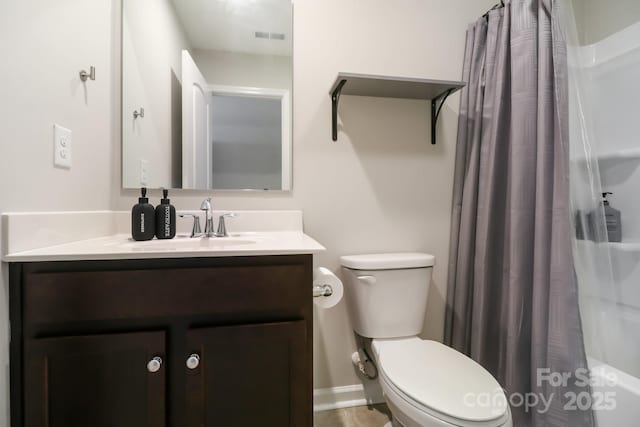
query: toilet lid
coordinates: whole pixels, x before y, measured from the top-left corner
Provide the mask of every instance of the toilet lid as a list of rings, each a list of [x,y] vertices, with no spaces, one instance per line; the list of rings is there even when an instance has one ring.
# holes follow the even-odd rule
[[[350,269],[359,270],[382,270],[399,269],[420,268],[433,267],[435,260],[434,256],[426,253],[384,253],[382,254],[349,255],[340,257],[342,266]]]
[[[398,389],[415,401],[434,411],[455,419],[476,422],[486,422],[503,417],[507,411],[507,403],[502,389],[494,377],[479,364],[462,354],[438,342],[411,337],[403,339],[373,340],[379,362],[379,367],[387,379]]]

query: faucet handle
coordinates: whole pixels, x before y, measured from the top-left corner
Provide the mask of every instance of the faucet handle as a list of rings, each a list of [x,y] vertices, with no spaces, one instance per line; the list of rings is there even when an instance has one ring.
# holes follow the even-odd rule
[[[190,214],[180,214],[179,216],[182,218],[189,217],[193,217],[193,221],[192,232],[190,237],[192,238],[196,237],[200,237],[202,234],[200,223],[200,218],[198,215]]]
[[[226,217],[230,218],[234,218],[240,215],[233,213],[226,213],[219,216],[217,232],[216,231],[216,236],[221,237],[228,237],[228,232],[227,234],[225,219]]]

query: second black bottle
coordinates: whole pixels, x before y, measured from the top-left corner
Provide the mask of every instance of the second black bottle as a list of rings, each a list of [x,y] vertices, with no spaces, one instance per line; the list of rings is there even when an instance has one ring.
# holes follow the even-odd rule
[[[156,230],[155,234],[158,239],[171,239],[175,237],[176,231],[176,211],[174,206],[170,204],[170,200],[168,198],[168,190],[163,189],[163,197],[160,204],[155,208],[155,220]]]

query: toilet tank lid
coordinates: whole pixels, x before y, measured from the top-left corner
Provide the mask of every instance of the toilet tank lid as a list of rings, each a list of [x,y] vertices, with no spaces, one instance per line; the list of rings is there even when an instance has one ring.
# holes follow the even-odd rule
[[[435,260],[434,256],[426,253],[385,253],[383,254],[373,254],[353,255],[343,256],[340,258],[342,266],[350,269],[361,270],[382,270],[399,269],[416,268],[433,267]]]

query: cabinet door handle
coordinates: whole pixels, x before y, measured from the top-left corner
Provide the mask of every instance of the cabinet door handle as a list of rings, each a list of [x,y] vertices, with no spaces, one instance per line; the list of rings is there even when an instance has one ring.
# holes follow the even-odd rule
[[[158,356],[151,358],[147,364],[147,368],[148,372],[153,373],[155,373],[159,371],[162,365],[162,358]]]
[[[200,356],[198,354],[194,353],[188,357],[186,361],[186,365],[188,369],[192,370],[196,369],[199,365],[200,360]]]

